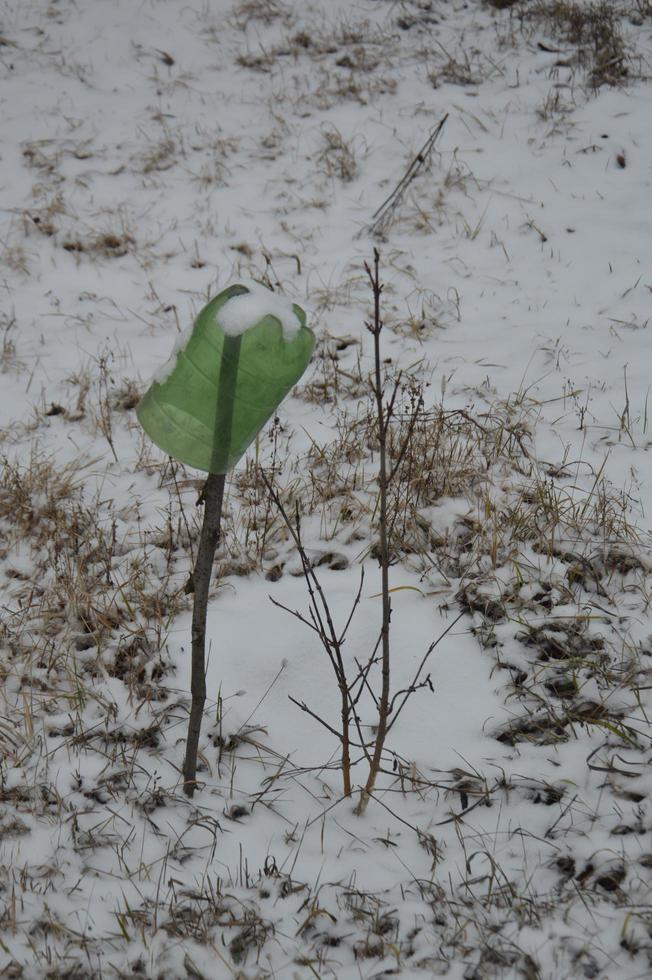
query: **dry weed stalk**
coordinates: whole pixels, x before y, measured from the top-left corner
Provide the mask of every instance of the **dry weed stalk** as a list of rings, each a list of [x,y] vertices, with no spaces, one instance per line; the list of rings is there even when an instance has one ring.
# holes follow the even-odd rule
[[[392,192],[373,214],[373,221],[366,230],[370,235],[383,237],[389,229],[409,187],[429,161],[432,151],[448,117],[447,112],[430,134],[424,144],[416,155],[410,162],[404,174]]]

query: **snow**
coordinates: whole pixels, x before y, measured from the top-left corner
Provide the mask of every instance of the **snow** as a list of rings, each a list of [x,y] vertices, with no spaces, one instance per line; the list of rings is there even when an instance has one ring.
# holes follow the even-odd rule
[[[615,3],[631,53],[627,85],[592,90],[570,43],[480,0],[171,2],[0,0],[0,457],[0,975],[25,977],[265,978],[419,976],[624,980],[649,976],[652,794],[650,725],[652,444],[649,415],[651,100],[652,21],[641,4]],[[174,368],[199,309],[231,283],[250,288],[219,311],[222,328],[237,334],[268,313],[278,318],[287,340],[300,327],[291,302],[306,308],[319,341],[311,367],[228,482],[224,532],[209,609],[208,700],[201,741],[201,790],[189,802],[179,783],[188,716],[191,598],[184,592],[197,544],[202,476],[168,460],[144,437],[133,412],[154,363],[160,384]],[[427,661],[431,685],[415,693],[389,738],[384,771],[363,818],[341,794],[337,739],[296,701],[337,726],[339,693],[316,633],[269,599],[307,616],[307,594],[295,548],[253,477],[255,462],[274,469],[285,494],[303,508],[302,533],[339,630],[345,627],[364,568],[363,590],[343,648],[348,669],[366,660],[379,635],[380,573],[374,558],[377,452],[364,422],[372,354],[367,264],[381,249],[383,364],[423,383],[427,410],[442,423],[425,430],[403,499],[412,499],[425,470],[430,478],[392,577],[392,690],[405,688],[428,647],[464,612]],[[431,159],[407,191],[382,242],[366,230],[443,114],[450,114]],[[373,698],[359,699],[363,732],[374,724]],[[352,774],[357,793],[367,771],[360,752]]]
[[[255,326],[268,315],[277,319],[281,325],[284,338],[287,342],[296,335],[301,327],[301,323],[290,302],[282,296],[254,282],[243,283],[249,291],[245,294],[240,294],[229,299],[220,309],[217,316],[220,326],[227,335],[238,336]]]
[[[151,380],[161,385],[165,383],[174,371],[176,367],[179,354],[184,351],[193,333],[193,325],[182,331],[176,339],[169,357],[154,373]]]
[[[233,297],[221,307],[218,316],[219,324],[226,335],[237,336],[257,325],[267,314],[275,317],[281,325],[284,338],[288,341],[292,339],[301,327],[300,321],[289,302],[283,297],[252,281],[237,284],[246,286],[248,293]],[[193,325],[180,332],[175,341],[170,356],[153,374],[152,381],[161,385],[165,383],[176,367],[178,356],[185,348],[193,332]]]

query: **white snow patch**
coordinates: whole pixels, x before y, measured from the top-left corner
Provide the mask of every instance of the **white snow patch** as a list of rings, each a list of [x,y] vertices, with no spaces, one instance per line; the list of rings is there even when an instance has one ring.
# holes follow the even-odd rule
[[[246,281],[242,283],[250,291],[246,294],[241,294],[228,300],[218,312],[217,319],[225,334],[237,336],[254,326],[267,315],[272,315],[281,322],[284,339],[291,340],[302,326],[288,299],[262,286],[254,281]],[[194,324],[180,333],[176,339],[169,358],[155,371],[152,381],[160,384],[166,383],[176,367],[179,353],[184,350],[193,332]]]
[[[233,297],[222,306],[218,313],[218,321],[225,334],[232,336],[238,336],[254,326],[267,315],[273,316],[280,321],[285,341],[291,340],[301,328],[301,323],[290,302],[287,298],[270,290],[255,282],[245,282],[244,284],[250,292]]]
[[[155,383],[161,384],[165,383],[173,372],[176,366],[179,353],[184,350],[193,332],[194,324],[181,332],[176,339],[171,353],[169,357],[155,372],[152,379]]]

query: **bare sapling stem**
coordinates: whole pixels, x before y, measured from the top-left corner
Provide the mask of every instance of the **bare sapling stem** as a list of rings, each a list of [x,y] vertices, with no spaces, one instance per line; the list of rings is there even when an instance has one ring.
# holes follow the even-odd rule
[[[209,474],[200,499],[204,504],[204,514],[197,556],[191,579],[190,590],[194,591],[194,597],[191,632],[192,641],[191,664],[191,693],[192,699],[183,772],[185,794],[192,798],[195,790],[198,748],[206,694],[205,659],[207,608],[210,583],[214,557],[220,538],[222,509],[226,474]]]
[[[362,569],[359,587],[343,629],[337,632],[326,594],[302,540],[298,503],[293,520],[289,515],[276,488],[261,468],[260,473],[270,498],[288,529],[298,553],[309,598],[309,608],[305,614],[284,605],[270,596],[272,602],[292,615],[317,635],[334,671],[340,695],[340,730],[301,701],[294,698],[289,699],[341,742],[341,763],[344,797],[353,795],[352,769],[364,759],[369,767],[355,809],[356,815],[362,815],[374,793],[379,774],[387,771],[383,767],[386,742],[390,732],[412,694],[424,688],[434,691],[430,675],[423,676],[430,655],[455,624],[456,620],[428,647],[419,664],[411,683],[392,694],[390,629],[392,610],[389,570],[395,556],[402,500],[408,508],[412,467],[419,465],[413,443],[423,412],[422,386],[409,378],[406,385],[400,372],[390,383],[384,368],[381,350],[382,319],[381,312],[382,284],[380,280],[380,252],[374,248],[373,265],[364,264],[373,295],[373,316],[366,326],[373,339],[373,368],[368,381],[372,404],[369,420],[374,433],[372,438],[378,462],[376,480],[378,488],[372,521],[379,531],[376,552],[380,568],[382,612],[381,626],[367,661],[354,658],[356,672],[348,678],[343,651],[345,638],[361,599],[364,574]],[[375,721],[373,736],[364,735],[359,705],[362,698],[371,700]],[[352,749],[362,751],[359,758],[351,759]],[[405,391],[409,399],[407,413],[403,406]],[[380,672],[380,686],[371,681]]]
[[[377,704],[378,720],[367,780],[356,810],[359,815],[364,812],[370,795],[373,791],[380,766],[389,723],[391,678],[390,673],[390,639],[391,599],[389,589],[389,567],[390,563],[388,521],[387,434],[393,405],[385,407],[380,344],[380,338],[383,326],[380,311],[380,304],[383,287],[379,275],[379,250],[374,248],[374,262],[373,271],[365,264],[373,292],[374,306],[373,322],[366,325],[373,338],[374,348],[374,372],[372,386],[375,403],[379,457],[378,477],[379,499],[378,511],[379,517],[379,561],[381,573],[382,616],[380,640],[381,668],[381,689]]]

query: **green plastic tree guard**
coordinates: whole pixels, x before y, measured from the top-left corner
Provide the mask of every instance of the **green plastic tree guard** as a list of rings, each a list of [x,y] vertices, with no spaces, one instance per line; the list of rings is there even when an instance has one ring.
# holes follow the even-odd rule
[[[195,468],[215,474],[224,474],[234,466],[307,367],[314,344],[314,335],[305,325],[305,312],[295,304],[291,309],[297,320],[296,331],[286,331],[278,314],[279,295],[269,291],[268,307],[272,312],[265,313],[265,298],[261,287],[256,288],[254,310],[258,310],[251,325],[237,333],[224,329],[220,323],[220,311],[229,300],[251,292],[247,286],[236,284],[223,291],[203,308],[197,317],[187,342],[181,345],[142,399],[137,410],[138,419],[152,441],[168,454]]]

